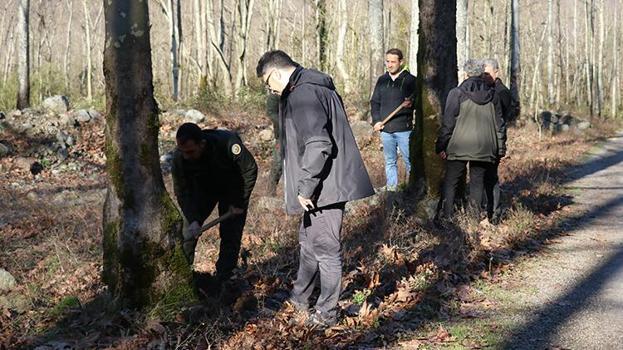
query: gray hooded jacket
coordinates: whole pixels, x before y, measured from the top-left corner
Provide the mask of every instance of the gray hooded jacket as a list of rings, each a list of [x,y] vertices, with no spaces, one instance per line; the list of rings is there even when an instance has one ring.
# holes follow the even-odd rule
[[[373,195],[374,191],[346,116],[341,98],[336,91],[331,78],[326,74],[313,70],[303,68],[298,66],[290,78],[289,83],[282,94],[280,102],[280,136],[281,148],[284,161],[284,179],[286,210],[289,214],[298,214],[304,211],[297,199],[298,195],[312,199],[317,207],[321,207],[363,198]]]

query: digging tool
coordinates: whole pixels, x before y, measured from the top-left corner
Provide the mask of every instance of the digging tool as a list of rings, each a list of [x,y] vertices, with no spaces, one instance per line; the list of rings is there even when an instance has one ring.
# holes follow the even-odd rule
[[[402,110],[403,106],[401,103],[397,108],[388,115],[381,123],[383,126],[392,118],[399,112]]]
[[[213,220],[202,226],[201,226],[199,235],[195,237],[189,238],[184,240],[184,242],[186,242],[195,239],[199,239],[202,233],[216,225],[236,215],[230,210],[221,216]]]

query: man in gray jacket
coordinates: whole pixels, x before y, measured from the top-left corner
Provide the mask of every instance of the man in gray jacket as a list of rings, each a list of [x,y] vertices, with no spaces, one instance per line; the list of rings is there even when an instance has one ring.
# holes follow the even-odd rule
[[[311,325],[330,326],[337,322],[337,304],[340,292],[342,266],[340,234],[345,203],[373,195],[374,191],[349,124],[341,98],[336,91],[330,76],[317,71],[303,68],[292,60],[284,51],[267,51],[260,59],[257,66],[257,74],[271,92],[280,96],[280,141],[284,164],[284,191],[287,214],[304,214],[299,230],[300,258],[297,278],[294,282],[290,301],[298,310],[307,310],[316,279],[320,279],[320,295],[308,320]]]
[[[467,164],[469,163],[470,175],[470,205],[472,209],[478,211],[482,201],[483,189],[491,203],[496,177],[496,166],[498,159],[504,156],[506,151],[506,125],[503,117],[498,95],[495,90],[495,83],[488,74],[484,74],[484,64],[477,60],[468,60],[464,66],[464,71],[468,78],[449,92],[443,116],[442,123],[436,143],[436,151],[442,159],[446,159],[446,172],[442,190],[443,206],[443,214],[446,219],[451,219],[453,212],[455,192],[459,182],[463,181]]]

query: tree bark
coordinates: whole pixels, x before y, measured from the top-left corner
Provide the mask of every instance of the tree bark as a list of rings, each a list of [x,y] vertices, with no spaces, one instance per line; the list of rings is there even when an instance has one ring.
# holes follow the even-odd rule
[[[619,31],[620,29],[618,25],[619,21],[617,11],[619,6],[616,7],[614,12],[613,41],[613,77],[611,85],[611,117],[614,118],[617,116],[618,109],[619,77],[620,72],[619,69],[620,65],[619,60]]]
[[[459,73],[459,81],[463,80],[463,74],[461,74],[463,67],[468,58],[469,47],[469,43],[467,39],[468,15],[468,0],[457,0],[457,12],[456,16],[457,20],[456,28],[457,36],[457,70]]]
[[[547,40],[548,44],[547,55],[547,83],[548,99],[549,109],[555,105],[554,80],[554,71],[553,54],[554,50],[553,25],[553,0],[548,0],[547,5],[548,6],[547,13],[548,18],[547,23]]]
[[[438,194],[443,165],[441,159],[434,153],[434,144],[437,134],[440,118],[444,110],[447,96],[450,90],[457,86],[456,4],[455,0],[438,1],[434,0],[421,0],[419,8],[420,12],[419,19],[420,23],[418,57],[417,91],[419,95],[416,101],[416,115],[415,130],[412,134],[411,149],[411,158],[412,170],[410,186],[421,194],[427,191],[432,194]]]
[[[346,35],[348,23],[348,11],[347,4],[346,0],[339,0],[339,6],[338,10],[339,16],[339,26],[338,37],[336,43],[336,64],[337,70],[342,81],[344,85],[344,92],[346,95],[350,94],[350,77],[346,66],[344,60],[344,54],[346,39]]]
[[[326,72],[328,68],[328,35],[327,28],[328,30],[327,17],[327,5],[326,0],[315,0],[316,10],[315,16],[316,20],[316,36],[317,54],[319,65],[319,69],[324,72]]]
[[[418,36],[419,20],[419,0],[411,0],[411,19],[410,28],[409,51],[409,67],[411,72],[417,74],[418,68],[417,70],[418,63],[417,59],[419,40]]]
[[[17,109],[21,110],[30,106],[30,62],[29,29],[29,20],[30,0],[20,0],[18,8],[18,26],[19,30],[18,41],[18,84],[17,103],[16,105]]]
[[[153,96],[150,27],[147,1],[105,0],[106,34],[106,44],[104,56],[104,70],[107,106],[105,131],[106,141],[107,172],[110,179],[104,206],[103,227],[104,236],[103,247],[104,258],[102,278],[114,298],[131,307],[150,307],[157,304],[174,307],[195,297],[191,286],[192,272],[182,250],[181,217],[166,191],[160,169],[158,150],[158,107]]]
[[[370,94],[371,94],[378,78],[384,71],[384,47],[385,49],[384,39],[383,0],[368,0],[368,9],[370,44],[370,56],[369,60],[370,64]]]
[[[71,44],[71,29],[73,17],[73,0],[65,0],[66,8],[67,6],[68,15],[66,35],[65,51],[63,60],[63,64],[64,84],[68,94],[69,93],[70,87],[70,79],[68,69],[69,71],[69,56]]]
[[[511,36],[510,45],[511,45],[510,52],[510,71],[509,75],[510,79],[510,83],[509,88],[511,92],[511,95],[516,104],[519,106],[521,100],[520,97],[521,75],[520,52],[521,48],[520,43],[520,27],[519,0],[512,0]]]
[[[85,55],[87,63],[86,72],[87,94],[87,101],[92,101],[92,68],[91,45],[91,18],[87,4],[87,0],[83,0],[83,8],[85,19]]]
[[[602,116],[603,104],[603,92],[604,88],[603,79],[603,57],[605,37],[605,23],[604,18],[605,4],[604,0],[601,0],[599,6],[599,41],[597,62],[596,69],[596,78],[597,82],[596,91],[597,114],[600,118]]]
[[[237,43],[238,55],[238,71],[236,77],[235,87],[236,97],[242,86],[246,86],[248,81],[246,72],[247,70],[247,48],[248,36],[252,18],[254,5],[254,0],[238,0],[238,15],[239,23]]]

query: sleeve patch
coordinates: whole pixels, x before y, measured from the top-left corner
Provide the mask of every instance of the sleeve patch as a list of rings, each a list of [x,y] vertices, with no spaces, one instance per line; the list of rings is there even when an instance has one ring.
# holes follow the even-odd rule
[[[231,148],[231,152],[235,155],[239,155],[241,152],[241,146],[238,144],[233,144]]]

